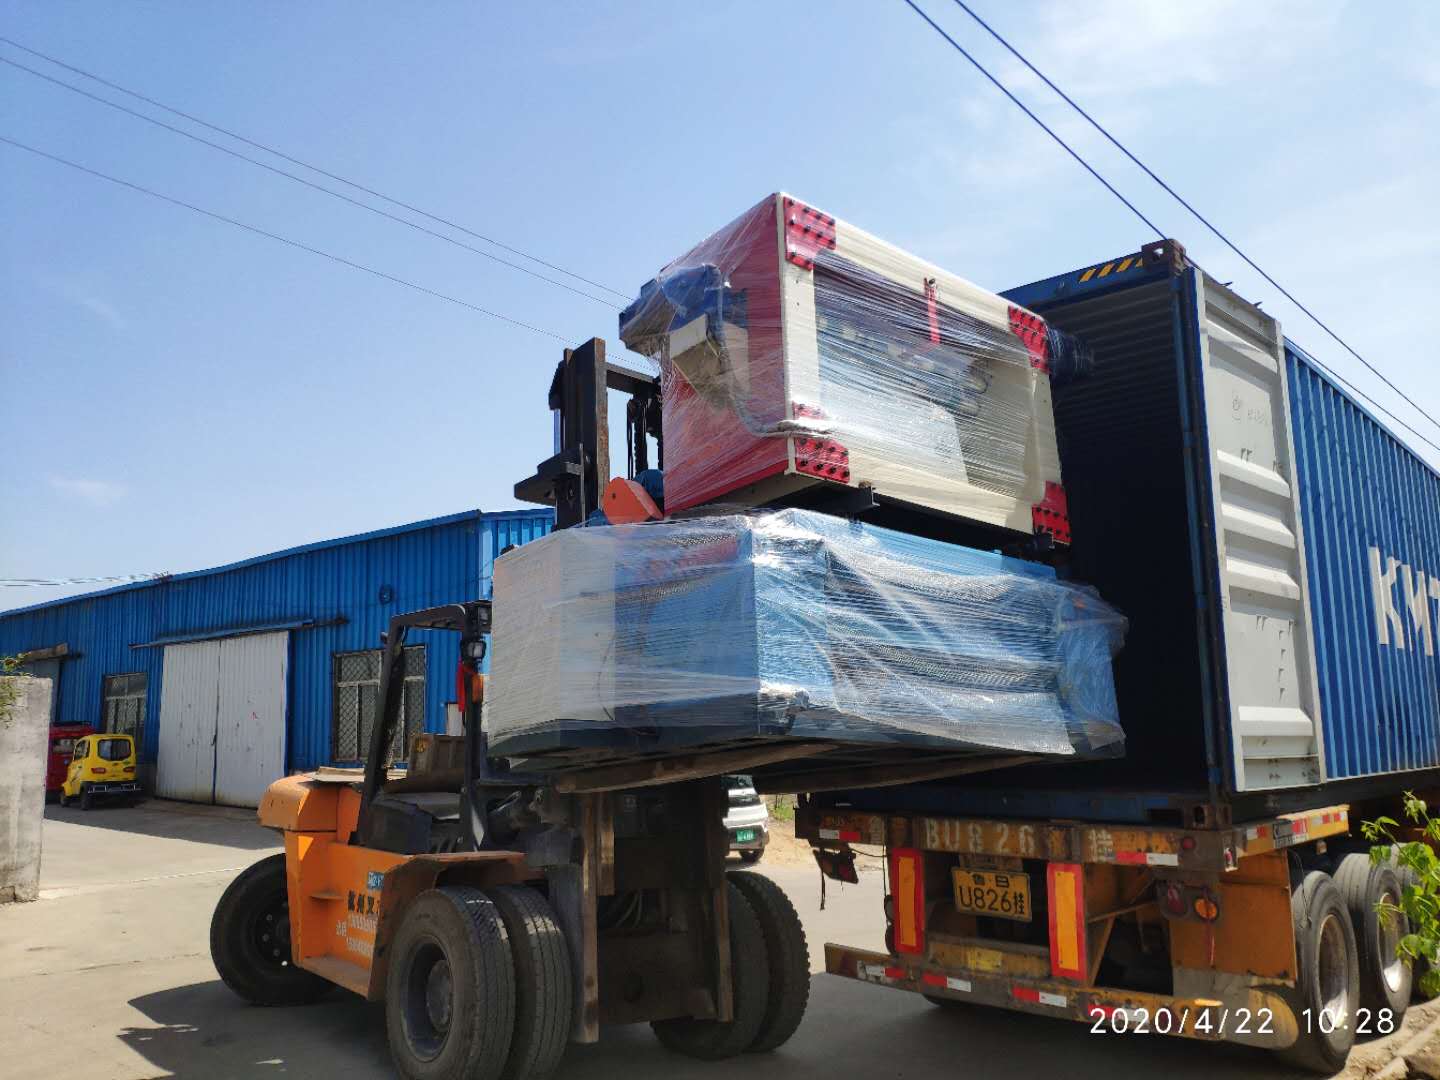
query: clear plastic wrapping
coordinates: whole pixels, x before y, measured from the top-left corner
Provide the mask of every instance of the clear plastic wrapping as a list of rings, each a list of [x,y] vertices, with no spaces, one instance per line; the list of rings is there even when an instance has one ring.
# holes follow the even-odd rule
[[[671,513],[722,498],[757,504],[815,483],[872,487],[879,496],[1028,534],[1037,530],[1033,507],[1055,505],[1060,478],[1049,383],[1053,336],[1039,316],[784,194],[771,196],[661,271],[620,316],[620,335],[628,347],[653,357],[663,378],[667,510]]]
[[[1117,718],[1111,659],[1122,643],[1125,620],[1090,589],[1057,581],[1048,567],[803,510],[559,531],[498,558],[494,577],[495,633],[486,724],[493,753],[512,756],[566,749],[651,750],[763,736],[1063,755],[1116,751],[1123,737]]]

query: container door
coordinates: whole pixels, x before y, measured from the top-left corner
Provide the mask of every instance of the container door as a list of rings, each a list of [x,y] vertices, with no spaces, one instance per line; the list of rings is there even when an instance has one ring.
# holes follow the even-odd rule
[[[1218,586],[1216,622],[1223,678],[1218,706],[1227,715],[1234,790],[1247,791],[1314,785],[1324,780],[1325,772],[1303,534],[1301,525],[1282,338],[1278,322],[1193,268],[1181,281],[1194,303],[1195,383],[1203,401],[1205,436],[1197,464],[1204,472],[1199,490],[1208,493],[1216,559],[1206,575]]]
[[[256,807],[268,786],[285,774],[286,699],[289,644],[288,632],[233,637],[219,643],[214,801],[224,805]]]
[[[213,800],[220,643],[212,641],[168,646],[164,649],[156,791],[160,797],[209,803]]]

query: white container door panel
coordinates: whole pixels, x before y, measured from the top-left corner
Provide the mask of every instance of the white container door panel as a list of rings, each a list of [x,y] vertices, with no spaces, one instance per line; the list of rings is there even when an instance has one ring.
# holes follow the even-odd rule
[[[1218,572],[1234,784],[1238,792],[1312,785],[1324,780],[1325,768],[1303,534],[1294,482],[1296,473],[1281,333],[1278,323],[1198,271],[1192,271],[1208,442],[1207,455]]]

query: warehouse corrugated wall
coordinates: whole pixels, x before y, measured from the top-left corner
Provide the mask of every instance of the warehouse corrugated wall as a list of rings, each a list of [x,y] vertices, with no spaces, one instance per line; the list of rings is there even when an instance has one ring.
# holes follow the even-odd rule
[[[0,614],[0,655],[66,645],[69,654],[60,664],[58,721],[102,725],[101,689],[105,676],[136,672],[148,675],[141,761],[155,763],[159,745],[164,645],[266,631],[289,630],[287,767],[309,769],[332,759],[333,675],[335,653],[379,648],[379,635],[395,613],[490,595],[493,559],[507,546],[526,542],[550,532],[554,514],[544,508],[488,514],[474,511],[291,549],[219,568],[182,574]],[[410,643],[426,645],[425,723],[428,730],[444,730],[446,702],[452,699],[458,642],[454,634],[415,633]]]
[[[1440,476],[1314,366],[1309,356],[1287,341],[1287,364],[1314,627],[1328,778],[1335,779],[1440,766]]]

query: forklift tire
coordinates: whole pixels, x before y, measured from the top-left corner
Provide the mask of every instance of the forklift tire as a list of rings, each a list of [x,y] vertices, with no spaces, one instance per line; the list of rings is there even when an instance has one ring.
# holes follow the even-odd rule
[[[504,886],[487,890],[506,927],[514,959],[516,1008],[514,1034],[502,1080],[539,1080],[550,1075],[559,1064],[569,1038],[573,1017],[572,974],[569,950],[561,928],[546,898],[532,887]]]
[[[1301,1033],[1293,1045],[1275,1053],[1291,1066],[1329,1076],[1342,1070],[1356,1037],[1360,976],[1354,930],[1345,900],[1332,878],[1321,870],[1299,871],[1292,887],[1292,915],[1297,957],[1296,988],[1290,992],[1292,1008]]]
[[[81,811],[89,811],[93,809],[94,805],[94,795],[90,788],[82,786],[79,798],[79,803]]]
[[[516,989],[510,937],[494,900],[477,888],[448,885],[423,892],[409,907],[393,942],[385,996],[386,1027],[392,1058],[398,1073],[409,1080],[498,1080],[505,1069],[515,1026]]]
[[[680,1018],[652,1021],[651,1026],[662,1045],[675,1052],[703,1060],[719,1060],[736,1056],[746,1051],[758,1036],[767,1012],[769,979],[764,935],[752,905],[735,885],[730,884],[727,894],[734,1019],[727,1022],[711,1019]]]
[[[751,1052],[771,1051],[788,1041],[798,1027],[805,1013],[810,986],[809,951],[800,918],[783,890],[769,878],[754,872],[735,871],[726,875],[750,903],[759,921],[768,957],[769,975],[768,1003],[759,1033],[747,1049]]]
[[[1335,871],[1334,879],[1351,914],[1356,938],[1360,980],[1361,1005],[1377,1015],[1383,1010],[1389,1010],[1398,1029],[1409,1006],[1412,990],[1412,969],[1398,954],[1398,943],[1409,931],[1408,919],[1399,913],[1383,917],[1375,908],[1382,901],[1398,906],[1402,893],[1401,878],[1394,864],[1373,864],[1367,851],[1343,855]]]
[[[303,1004],[319,999],[332,988],[328,981],[295,965],[290,952],[290,932],[285,857],[283,853],[265,858],[243,871],[227,888],[216,907],[210,927],[210,946],[213,963],[223,982],[238,995],[255,1005],[270,1006]]]

